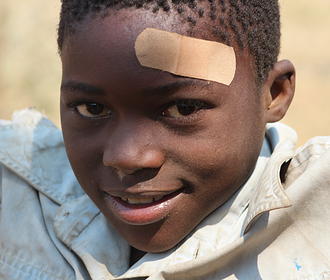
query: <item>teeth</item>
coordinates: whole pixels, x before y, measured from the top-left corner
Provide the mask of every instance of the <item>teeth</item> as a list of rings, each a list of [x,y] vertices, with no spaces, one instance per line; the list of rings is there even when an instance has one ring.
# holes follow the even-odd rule
[[[160,200],[165,196],[156,196],[154,197],[147,197],[141,198],[143,197],[136,198],[120,197],[122,200],[130,204],[148,204]]]

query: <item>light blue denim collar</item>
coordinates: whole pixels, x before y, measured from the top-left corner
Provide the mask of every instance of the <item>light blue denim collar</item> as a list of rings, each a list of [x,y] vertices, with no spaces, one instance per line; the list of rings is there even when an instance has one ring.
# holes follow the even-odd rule
[[[30,184],[36,189],[60,205],[84,194],[73,173],[67,158],[63,142],[61,131],[50,121],[37,111],[31,109],[27,109],[14,113],[12,122],[2,122],[0,126],[0,162]]]

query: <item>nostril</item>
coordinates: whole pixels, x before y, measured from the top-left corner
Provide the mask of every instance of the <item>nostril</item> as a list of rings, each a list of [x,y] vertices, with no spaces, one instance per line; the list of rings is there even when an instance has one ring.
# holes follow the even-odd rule
[[[156,177],[160,170],[160,168],[143,168],[145,169],[140,169],[133,173],[129,175],[124,176],[121,180],[122,185],[126,187],[130,187],[136,185],[140,183],[147,184],[147,182],[151,180]]]
[[[142,168],[132,169],[127,169],[115,168],[115,170],[120,180],[122,181],[125,176],[134,174],[136,172]]]

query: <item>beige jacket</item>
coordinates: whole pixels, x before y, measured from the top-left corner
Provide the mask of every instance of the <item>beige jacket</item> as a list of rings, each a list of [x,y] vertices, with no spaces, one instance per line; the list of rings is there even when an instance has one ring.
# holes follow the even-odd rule
[[[95,280],[126,279],[147,279],[151,280],[174,279],[277,279],[309,279],[313,280],[330,279],[330,137],[319,137],[311,140],[295,152],[295,133],[288,127],[278,124],[268,127],[263,147],[254,172],[246,184],[226,203],[208,217],[187,237],[179,245],[167,252],[159,254],[147,254],[131,268],[128,264],[129,246],[116,232],[80,188],[70,168],[65,154],[61,133],[50,122],[35,111],[28,110],[16,113],[12,122],[0,122],[0,280],[52,280],[91,279]],[[285,179],[281,184],[280,174],[281,166]],[[285,162],[290,163],[285,174]]]

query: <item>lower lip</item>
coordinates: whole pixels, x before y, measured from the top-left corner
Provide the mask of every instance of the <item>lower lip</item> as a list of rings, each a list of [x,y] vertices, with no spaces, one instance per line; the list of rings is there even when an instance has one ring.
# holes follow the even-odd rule
[[[106,201],[113,214],[118,218],[124,222],[128,224],[137,225],[145,225],[154,223],[159,221],[163,219],[167,216],[172,205],[175,199],[182,193],[178,191],[166,196],[160,200],[152,203],[146,204],[130,204],[116,197],[110,195],[106,195]]]

